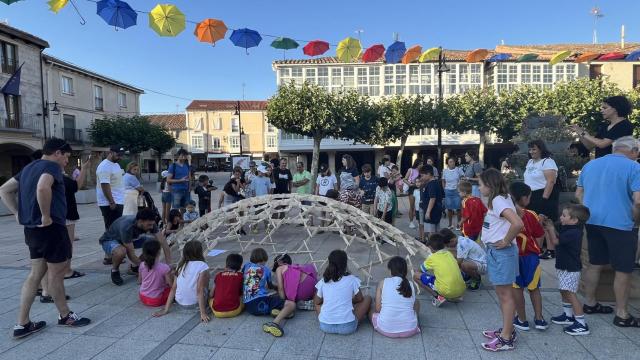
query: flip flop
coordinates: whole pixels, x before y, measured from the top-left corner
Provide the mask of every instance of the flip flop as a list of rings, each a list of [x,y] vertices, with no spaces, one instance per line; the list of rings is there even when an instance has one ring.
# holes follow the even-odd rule
[[[74,270],[71,276],[65,276],[64,279],[70,279],[82,277],[86,275],[85,273],[82,273]]]
[[[619,327],[633,327],[640,328],[640,321],[636,318],[632,317],[634,316],[629,315],[629,317],[625,319],[621,318],[622,317],[615,316],[614,321],[613,319],[613,324]]]

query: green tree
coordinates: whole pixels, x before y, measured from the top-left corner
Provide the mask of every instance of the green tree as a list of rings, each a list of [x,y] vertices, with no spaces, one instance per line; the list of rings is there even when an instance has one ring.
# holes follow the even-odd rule
[[[499,94],[499,116],[498,123],[496,127],[496,133],[504,143],[509,141],[517,134],[518,134],[525,119],[532,114],[541,114],[549,111],[549,94],[550,90],[545,90],[535,87],[526,85],[520,86],[510,91],[504,91]]]

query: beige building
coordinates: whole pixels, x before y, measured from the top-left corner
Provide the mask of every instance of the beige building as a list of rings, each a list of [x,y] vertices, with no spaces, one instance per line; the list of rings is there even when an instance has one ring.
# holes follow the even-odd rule
[[[262,159],[266,156],[275,155],[278,151],[277,143],[278,139],[278,132],[276,128],[268,124],[266,113],[266,101],[257,101],[207,100],[195,100],[186,108],[187,118],[187,137],[193,165],[197,168],[203,168],[207,162],[219,166],[230,161],[231,157],[240,155],[249,156],[253,159]]]

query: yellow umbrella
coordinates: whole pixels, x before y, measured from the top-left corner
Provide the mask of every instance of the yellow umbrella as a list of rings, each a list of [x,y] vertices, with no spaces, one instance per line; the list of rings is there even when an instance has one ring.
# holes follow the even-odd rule
[[[552,66],[560,62],[561,62],[572,54],[573,53],[569,50],[564,50],[566,51],[562,51],[558,52],[552,56],[549,62],[550,65]]]
[[[347,37],[339,43],[336,52],[337,58],[342,62],[351,62],[357,58],[360,54],[362,50],[361,44],[359,40],[351,37]]]
[[[440,53],[440,48],[436,47],[427,50],[422,53],[419,58],[419,62],[424,62],[430,60],[436,60],[438,57]]]
[[[149,14],[149,25],[159,36],[176,36],[185,29],[185,16],[175,5],[167,4],[158,4]]]
[[[52,11],[55,13],[57,13],[68,4],[68,0],[51,0],[47,2],[49,6],[51,11]]]

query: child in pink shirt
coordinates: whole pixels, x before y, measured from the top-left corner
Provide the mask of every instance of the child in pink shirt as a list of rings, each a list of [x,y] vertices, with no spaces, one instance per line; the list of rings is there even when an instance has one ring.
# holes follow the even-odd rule
[[[161,248],[160,243],[154,239],[145,240],[142,250],[141,261],[138,276],[138,280],[140,284],[139,298],[144,305],[155,307],[161,306],[165,304],[169,295],[173,281],[173,278],[170,267],[166,264],[158,261]]]

